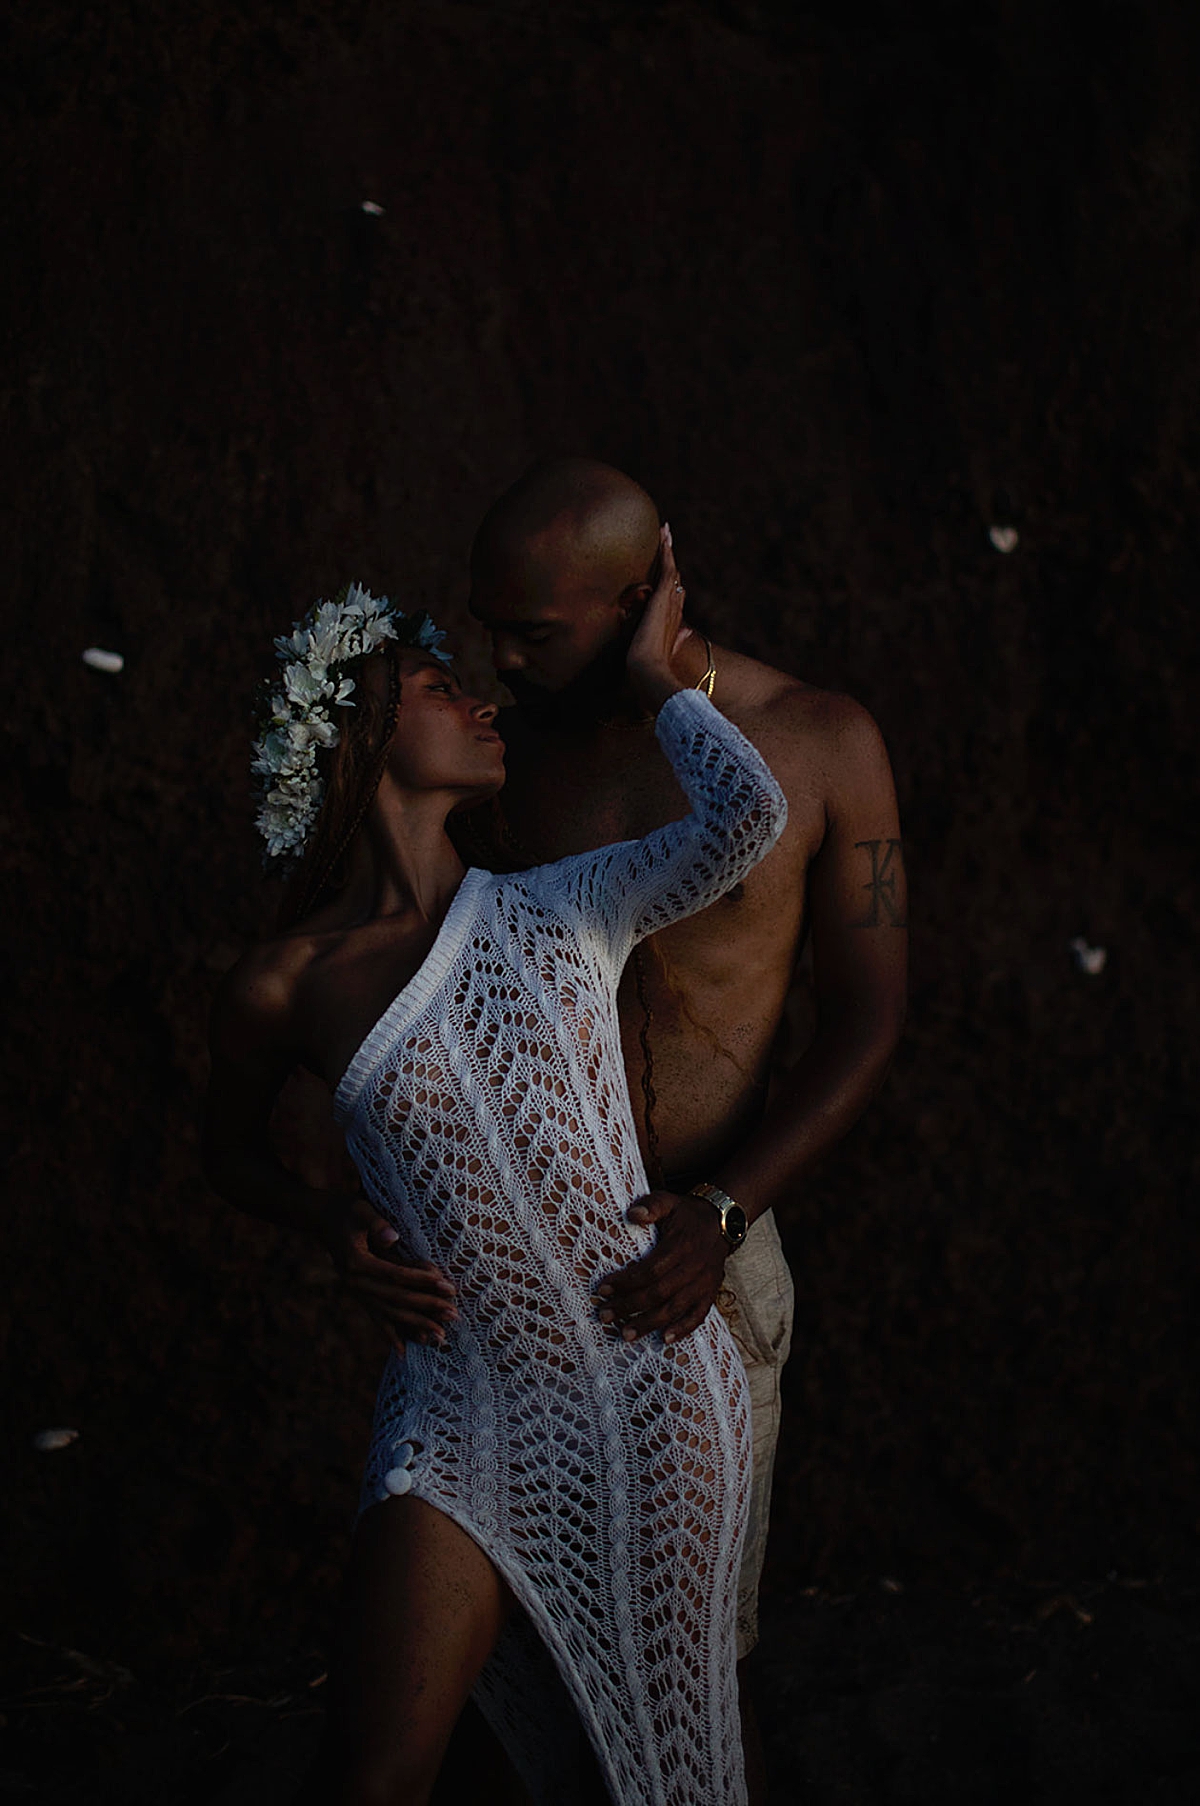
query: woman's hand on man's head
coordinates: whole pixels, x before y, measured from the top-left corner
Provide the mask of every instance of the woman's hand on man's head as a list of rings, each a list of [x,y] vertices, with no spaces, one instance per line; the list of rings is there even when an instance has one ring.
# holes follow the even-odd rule
[[[656,587],[649,598],[628,650],[626,668],[635,693],[642,705],[655,713],[669,697],[685,686],[674,673],[673,660],[693,631],[683,623],[684,590],[674,558],[670,528],[665,523],[660,532],[661,549],[660,572]]]

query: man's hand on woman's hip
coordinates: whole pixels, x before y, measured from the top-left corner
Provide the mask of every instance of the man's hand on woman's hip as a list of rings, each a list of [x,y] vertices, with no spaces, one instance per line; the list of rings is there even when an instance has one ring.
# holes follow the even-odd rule
[[[619,1328],[627,1341],[658,1331],[668,1343],[691,1333],[702,1323],[722,1287],[729,1245],[722,1231],[720,1214],[709,1201],[691,1195],[657,1190],[636,1201],[628,1211],[629,1221],[657,1228],[657,1243],[646,1255],[603,1282],[598,1289],[601,1321]]]

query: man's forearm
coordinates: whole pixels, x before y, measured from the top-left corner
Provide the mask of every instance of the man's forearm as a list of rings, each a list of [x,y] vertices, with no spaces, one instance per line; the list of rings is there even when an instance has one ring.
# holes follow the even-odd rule
[[[218,1193],[237,1208],[254,1217],[283,1227],[320,1236],[325,1222],[325,1214],[337,1194],[308,1186],[287,1170],[268,1148],[258,1153],[224,1157],[211,1151],[205,1158],[205,1168],[209,1181]]]
[[[900,1034],[899,1022],[853,1032],[819,1031],[805,1054],[788,1074],[755,1132],[713,1173],[704,1175],[739,1202],[751,1222],[792,1195],[797,1184],[851,1128],[882,1084]]]
[[[259,1150],[235,1143],[231,1148],[207,1147],[204,1169],[214,1189],[235,1206],[260,1219],[312,1235],[324,1248],[349,1292],[378,1320],[399,1355],[410,1338],[424,1344],[443,1341],[456,1316],[454,1284],[430,1262],[410,1257],[400,1249],[398,1233],[375,1210],[360,1192],[309,1187],[286,1169],[268,1146]]]

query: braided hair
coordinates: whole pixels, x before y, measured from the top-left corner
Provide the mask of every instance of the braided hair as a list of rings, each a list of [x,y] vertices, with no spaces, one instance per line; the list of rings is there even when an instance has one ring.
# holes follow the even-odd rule
[[[288,881],[276,922],[277,932],[285,932],[307,918],[344,888],[349,876],[349,855],[383,775],[397,717],[401,693],[400,648],[389,639],[380,650],[386,662],[386,687],[381,697],[374,686],[359,681],[366,657],[345,667],[356,678],[355,705],[341,729],[338,744],[333,752],[325,797],[298,866]]]

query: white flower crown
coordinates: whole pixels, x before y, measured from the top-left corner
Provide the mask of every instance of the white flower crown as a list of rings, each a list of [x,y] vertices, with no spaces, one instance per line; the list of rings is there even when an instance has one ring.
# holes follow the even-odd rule
[[[318,767],[318,752],[336,747],[340,736],[329,707],[353,707],[354,680],[329,676],[334,667],[376,651],[387,638],[450,662],[443,648],[444,634],[424,612],[404,614],[385,597],[375,598],[358,584],[351,584],[333,602],[319,602],[288,635],[275,639],[276,654],[283,666],[282,688],[272,692],[254,745],[252,770],[261,780],[256,824],[265,839],[267,858],[300,855],[318,815],[325,793],[325,781]]]

